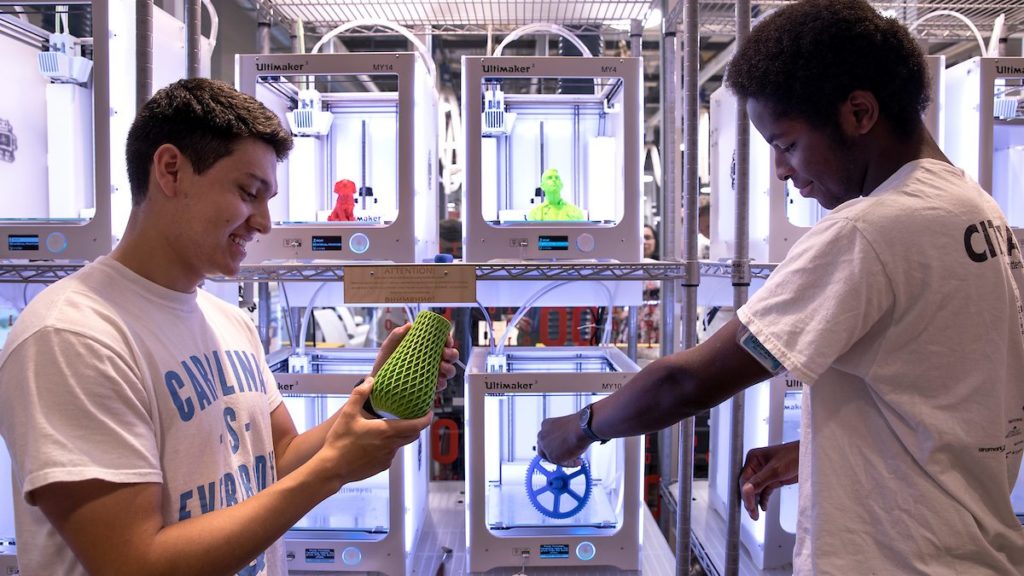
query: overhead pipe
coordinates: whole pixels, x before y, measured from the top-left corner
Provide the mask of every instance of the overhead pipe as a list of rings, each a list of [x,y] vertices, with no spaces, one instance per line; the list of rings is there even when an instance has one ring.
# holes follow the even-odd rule
[[[259,34],[263,34],[261,26],[265,24],[269,29],[270,40],[274,40],[286,47],[291,47],[293,40],[287,27],[273,24],[273,8],[265,8],[261,3],[256,0],[235,0],[236,4],[243,10],[249,12],[255,12],[258,29],[257,41],[259,46],[260,41]],[[270,54],[272,51],[270,41],[267,42],[268,47],[265,53],[261,48],[257,48],[260,54]]]
[[[184,4],[185,8],[184,15],[186,33],[185,36],[185,45],[187,61],[186,78],[195,78],[200,77],[201,73],[200,63],[201,61],[201,0],[185,0]]]
[[[659,113],[660,133],[660,145],[662,150],[678,150],[679,140],[676,117],[676,98],[678,94],[679,78],[676,59],[677,45],[675,20],[669,17],[671,13],[666,7],[676,0],[661,0],[663,15],[659,54],[661,75],[659,88],[661,104]],[[678,245],[674,240],[678,213],[677,200],[679,187],[676,183],[678,155],[667,153],[662,164],[658,203],[661,211],[658,243],[662,248],[662,259],[676,261],[679,257]],[[675,280],[664,280],[661,287],[660,334],[660,356],[664,357],[675,351],[677,341],[675,325],[677,305]],[[678,424],[659,432],[658,452],[659,470],[664,470],[662,483],[667,495],[675,474],[678,479],[678,444],[680,436]],[[679,529],[679,504],[677,500],[675,531]],[[677,575],[682,575],[679,552],[677,548]]]
[[[685,274],[682,284],[683,294],[681,315],[682,347],[687,350],[697,345],[697,291],[700,280],[698,257],[698,213],[699,172],[698,168],[699,86],[698,74],[699,56],[698,0],[685,0],[683,23],[682,125],[684,146],[682,199],[683,203],[683,259]],[[689,574],[692,558],[690,543],[692,539],[692,491],[694,456],[694,417],[688,417],[680,425],[676,537],[677,557],[677,574]]]
[[[638,357],[638,306],[630,306],[627,319],[628,330],[627,347],[627,356],[636,363]],[[630,21],[630,30],[629,39],[630,55],[634,57],[642,57],[642,41],[643,25],[640,20],[635,19]]]
[[[256,288],[258,301],[257,309],[258,317],[258,328],[265,355],[270,352],[271,338],[272,310],[271,303],[272,299],[269,282],[259,282]],[[261,54],[271,54],[271,22],[260,11],[257,15],[257,51]]]
[[[154,25],[153,16],[154,5],[152,0],[140,0],[136,3],[135,22],[135,46],[136,110],[140,110],[153,94],[153,29]]]
[[[263,19],[260,19],[257,23],[257,50],[259,54],[271,54],[271,31],[272,27],[270,22]]]
[[[667,152],[663,156],[661,195],[660,202],[662,220],[659,232],[659,243],[663,248],[663,254],[673,260],[680,260],[679,224],[680,220],[681,176],[679,169],[680,159],[681,123],[680,104],[681,70],[678,60],[679,45],[677,35],[680,4],[675,0],[662,0],[662,12],[665,16],[662,21],[661,62],[661,149]],[[681,576],[689,575],[690,559],[690,543],[689,498],[684,496],[693,490],[687,479],[692,476],[686,468],[684,445],[692,445],[692,426],[687,426],[688,419],[658,435],[663,440],[659,448],[659,457],[665,465],[662,470],[674,470],[677,482],[675,529],[676,575]],[[665,357],[675,352],[681,342],[676,322],[680,308],[678,280],[665,280],[661,285],[661,356]]]
[[[737,98],[736,128],[735,229],[735,250],[732,264],[733,306],[737,310],[747,302],[751,278],[749,251],[750,137],[750,125],[746,107],[747,99]],[[739,572],[739,556],[741,515],[740,494],[737,486],[733,482],[728,489],[727,530],[725,576],[736,576]],[[728,479],[739,479],[744,457],[743,446],[745,407],[743,390],[732,397],[732,404]],[[749,37],[751,22],[750,0],[736,0],[736,38],[734,43],[738,51],[743,46]]]

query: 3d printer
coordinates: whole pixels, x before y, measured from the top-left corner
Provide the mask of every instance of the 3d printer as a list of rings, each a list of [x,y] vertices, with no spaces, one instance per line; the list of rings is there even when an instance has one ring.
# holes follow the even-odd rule
[[[948,100],[945,117],[948,136],[943,150],[954,164],[961,168],[992,194],[1004,212],[1019,241],[1024,239],[1024,197],[1020,190],[1020,183],[1024,177],[1024,58],[980,57],[965,61],[946,70],[946,96]]]
[[[344,486],[339,492],[318,505],[289,530],[284,538],[290,572],[370,573],[377,572],[390,576],[412,574],[412,553],[426,517],[428,478],[428,431],[424,430],[418,440],[399,451],[389,469],[370,478]],[[310,350],[308,372],[289,373],[289,349],[283,349],[269,356],[268,360],[297,429],[301,432],[318,424],[338,410],[345,402],[360,379],[371,372],[377,349],[347,349]]]
[[[535,449],[537,432],[544,418],[572,413],[621,387],[640,369],[617,349],[609,347],[556,347],[520,349],[502,355],[503,361],[495,363],[485,347],[473,349],[467,368],[465,409],[467,462],[466,515],[467,572],[482,573],[498,567],[522,568],[541,567],[592,574],[600,567],[613,567],[628,573],[640,569],[642,485],[642,437],[629,437],[591,446],[584,456],[584,467],[564,469],[538,458]]]
[[[801,406],[803,395],[803,383],[787,372],[744,390],[744,454],[754,448],[799,440]],[[755,566],[762,570],[780,567],[791,563],[796,529],[798,484],[781,487],[767,508],[756,521],[741,512],[740,539]],[[711,451],[708,482],[708,499],[712,509],[721,516],[723,523],[728,516],[728,500],[737,494],[736,479],[730,475],[729,464],[732,416],[732,398],[711,409],[709,446]]]
[[[641,59],[589,57],[463,57],[462,66],[466,161],[464,188],[464,257],[469,263],[508,260],[606,260],[635,263],[641,259],[641,212],[642,94]]]
[[[18,574],[16,544],[13,498],[22,496],[13,494],[13,480],[10,455],[2,438],[0,438],[0,501],[6,504],[0,508],[0,574]]]
[[[1024,58],[982,57],[968,60],[948,69],[946,91],[949,104],[945,120],[949,137],[944,151],[953,162],[993,195],[1005,214],[1018,242],[1024,241],[1024,197],[1019,186],[1024,178]],[[1024,475],[1019,474],[1011,498],[1016,514],[1024,519]],[[981,249],[983,257],[1009,247],[1005,246],[995,247],[990,241],[991,252]],[[964,110],[977,111],[973,115]],[[979,234],[979,243],[984,246]]]
[[[287,161],[278,166],[279,193],[270,203],[273,231],[249,244],[247,263],[281,260],[365,260],[410,263],[432,258],[437,253],[436,130],[436,93],[425,67],[414,53],[240,55],[236,57],[236,87],[255,96],[280,115],[295,135],[295,146]]]
[[[788,180],[784,182],[775,177],[774,152],[751,125],[750,131],[749,178],[749,255],[752,261],[765,263],[782,261],[794,243],[827,212],[815,200],[802,197]],[[711,190],[710,255],[712,260],[732,258],[735,254],[736,152],[737,97],[723,86],[711,94]]]
[[[0,100],[0,177],[4,180],[0,217],[0,258],[18,260],[60,259],[65,260],[90,260],[111,250],[109,136],[108,34],[93,34],[91,41],[71,35],[72,28],[79,34],[108,29],[108,10],[105,2],[59,8],[56,3],[42,9],[53,14],[56,29],[50,32],[13,16],[0,16],[0,46],[5,57],[5,77],[10,86],[17,86],[17,97]],[[42,102],[43,106],[25,105],[29,102]]]

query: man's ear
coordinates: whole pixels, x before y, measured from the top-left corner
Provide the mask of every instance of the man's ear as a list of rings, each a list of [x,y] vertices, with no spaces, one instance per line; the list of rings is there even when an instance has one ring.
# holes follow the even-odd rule
[[[182,171],[186,162],[180,151],[173,144],[163,144],[154,153],[152,169],[153,173],[151,180],[157,184],[160,193],[169,197],[177,195]]]
[[[868,133],[877,123],[879,119],[879,103],[872,92],[863,90],[857,90],[850,93],[841,107],[841,123],[843,128],[848,134],[861,135]]]

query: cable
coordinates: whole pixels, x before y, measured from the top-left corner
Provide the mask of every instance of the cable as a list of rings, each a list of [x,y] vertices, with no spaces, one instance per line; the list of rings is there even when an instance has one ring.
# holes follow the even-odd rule
[[[378,26],[390,29],[403,36],[413,45],[424,64],[432,81],[436,82],[436,67],[430,51],[419,38],[414,35],[406,28],[398,24],[386,20],[368,19],[358,19],[340,25],[323,36],[314,46],[310,53],[318,53],[323,45],[333,38],[350,29],[362,26]]]
[[[40,293],[52,284],[51,282],[47,282],[43,283],[43,287],[31,297],[28,296],[29,287],[33,284],[28,282],[24,284],[22,295],[22,305],[19,312],[26,308],[30,300]]]
[[[525,35],[537,32],[547,32],[556,34],[561,36],[572,43],[581,53],[584,57],[592,57],[592,53],[586,45],[582,43],[578,37],[566,28],[556,24],[548,23],[531,23],[518,28],[509,34],[498,46],[494,51],[493,56],[497,57],[501,55],[505,46]]]
[[[321,282],[310,298],[306,308],[300,328],[300,332],[299,337],[300,339],[298,347],[295,348],[298,355],[305,355],[306,342],[305,337],[308,326],[316,300],[320,292],[327,284],[327,282]]]
[[[909,30],[912,34],[916,27],[932,17],[941,16],[950,16],[959,19],[965,23],[974,35],[979,46],[982,58],[988,55],[988,51],[980,33],[971,20],[958,12],[947,10],[936,10],[921,17],[909,26]]]
[[[463,140],[464,136],[462,128],[461,107],[453,90],[446,86],[440,91],[438,104],[439,128],[438,135],[439,142],[438,149],[441,161],[441,172],[440,179],[446,197],[460,188],[462,184],[463,158]]]
[[[210,42],[210,52],[212,53],[214,48],[216,47],[219,30],[219,16],[213,4],[212,0],[202,0],[202,3],[206,8],[209,13],[211,22],[211,27],[209,40]]]
[[[295,347],[295,340],[292,332],[291,319],[291,309],[288,298],[286,288],[284,282],[278,282],[278,287],[285,304],[286,317],[284,322],[289,341],[293,348]]]
[[[489,341],[488,346],[491,352],[494,352],[495,348],[495,344],[493,324],[489,311],[477,300],[476,304],[482,312],[486,322]]]
[[[57,11],[55,19],[55,30],[57,34],[70,34],[70,30],[68,20],[68,4],[61,4],[57,6]],[[60,30],[63,25],[63,32]]]
[[[519,321],[525,314],[533,304],[538,299],[551,291],[569,283],[569,281],[561,281],[542,288],[529,297],[526,301],[513,316],[506,326],[504,331],[497,343],[495,354],[499,356],[503,354],[506,341],[510,330],[517,325]]]
[[[504,353],[504,349],[509,332],[517,324],[536,301],[551,291],[565,285],[571,283],[567,279],[544,287],[533,294],[519,309],[508,323],[498,343],[494,353],[499,356]],[[603,334],[601,344],[606,346],[610,337],[611,329],[611,319],[613,314],[609,313],[607,317],[607,325]],[[598,283],[606,293],[608,300],[608,307],[610,311],[613,307],[613,298],[610,289],[603,283]]]

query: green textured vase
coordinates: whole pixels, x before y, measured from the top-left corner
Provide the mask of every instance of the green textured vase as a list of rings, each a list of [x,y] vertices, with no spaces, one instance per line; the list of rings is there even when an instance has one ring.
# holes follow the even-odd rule
[[[450,323],[442,316],[429,311],[420,311],[409,331],[375,377],[370,399],[371,406],[377,413],[385,416],[406,419],[419,418],[428,413],[432,407],[436,388],[440,358],[451,328]]]

